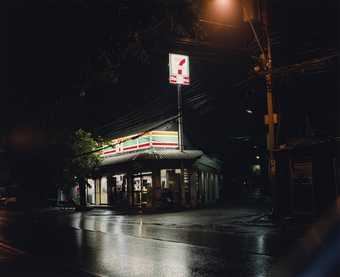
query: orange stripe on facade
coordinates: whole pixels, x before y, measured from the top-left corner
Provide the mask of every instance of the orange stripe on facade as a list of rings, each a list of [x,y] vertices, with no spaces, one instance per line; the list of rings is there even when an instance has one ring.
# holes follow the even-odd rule
[[[151,134],[154,135],[158,135],[173,136],[177,136],[177,132],[175,131],[152,131]]]

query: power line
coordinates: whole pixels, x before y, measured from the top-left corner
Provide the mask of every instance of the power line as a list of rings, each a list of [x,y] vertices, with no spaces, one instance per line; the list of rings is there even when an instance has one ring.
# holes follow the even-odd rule
[[[169,103],[168,105],[169,100],[167,95],[162,95],[157,97],[139,110],[131,112],[112,121],[99,127],[95,128],[95,131],[97,131],[108,128],[114,126],[122,128],[128,124],[141,120],[145,119],[145,115],[152,113],[151,115],[158,110],[161,109],[164,111],[164,108],[169,108]],[[193,86],[188,89],[184,90],[184,96],[189,95],[198,91],[197,88],[201,87],[199,81],[194,81]],[[172,103],[171,107],[174,105]]]
[[[280,67],[276,67],[273,71],[274,77],[276,74],[276,76],[290,73],[291,72],[313,73],[312,69],[317,69],[319,70],[321,65],[325,66],[327,61],[331,61],[333,59],[337,57],[339,57],[339,53],[335,52],[327,56],[317,58],[313,58],[309,60],[303,61],[299,63],[289,65]],[[234,84],[234,87],[240,87],[246,84],[250,81],[257,79],[259,77],[264,75],[266,73],[261,73],[257,75],[252,75],[246,79]],[[305,70],[306,71],[301,71],[301,70]],[[326,71],[321,71],[324,72]]]

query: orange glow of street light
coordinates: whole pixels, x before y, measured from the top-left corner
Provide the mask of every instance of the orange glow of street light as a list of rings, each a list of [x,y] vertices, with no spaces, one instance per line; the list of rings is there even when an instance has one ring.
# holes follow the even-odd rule
[[[237,1],[233,0],[213,0],[209,3],[211,3],[207,9],[207,16],[209,20],[213,19],[216,21],[223,21],[224,24],[226,19],[228,23],[233,16],[234,16],[235,12],[235,5]]]
[[[220,8],[224,8],[230,6],[231,2],[231,0],[215,0],[216,2],[216,6],[217,4]]]

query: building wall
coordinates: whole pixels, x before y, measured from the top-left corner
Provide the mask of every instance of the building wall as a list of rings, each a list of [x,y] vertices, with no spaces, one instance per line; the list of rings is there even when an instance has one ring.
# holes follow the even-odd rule
[[[334,207],[338,193],[336,182],[336,166],[334,166],[334,157],[333,148],[326,144],[317,144],[304,147],[299,147],[283,150],[276,153],[277,157],[277,169],[278,211],[281,216],[292,214],[308,214],[319,215],[331,208]]]

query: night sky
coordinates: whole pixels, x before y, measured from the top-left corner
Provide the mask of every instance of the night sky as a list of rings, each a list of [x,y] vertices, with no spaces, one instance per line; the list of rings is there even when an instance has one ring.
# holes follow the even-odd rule
[[[249,137],[256,143],[264,143],[265,86],[262,79],[254,76],[252,69],[259,52],[248,25],[244,22],[236,5],[232,15],[212,15],[209,9],[214,1],[202,1],[199,17],[233,25],[232,29],[201,22],[202,37],[193,39],[186,32],[174,34],[168,31],[169,24],[161,1],[87,1],[83,0],[55,1],[18,1],[9,1],[7,10],[8,86],[2,93],[2,130],[10,132],[14,128],[33,126],[38,129],[55,131],[82,127],[102,136],[112,128],[122,128],[145,121],[172,116],[176,106],[176,87],[168,85],[168,55],[171,51],[190,55],[192,85],[184,89],[183,94],[188,103],[185,108],[184,128],[193,142],[209,152],[218,152],[240,137]],[[271,1],[271,35],[273,42],[273,62],[275,68],[282,68],[274,77],[274,97],[281,116],[280,141],[284,144],[290,137],[305,136],[307,120],[317,136],[339,136],[339,58],[331,58],[339,52],[339,3],[333,0],[293,1]],[[325,61],[316,65],[296,66],[287,73],[286,66],[326,57]],[[180,11],[175,11],[180,25],[186,27],[190,16]],[[132,112],[136,114],[122,125],[116,126],[117,119]],[[252,115],[246,113],[246,108],[255,111]],[[108,127],[101,127],[112,122]],[[260,39],[264,38],[260,31]]]

